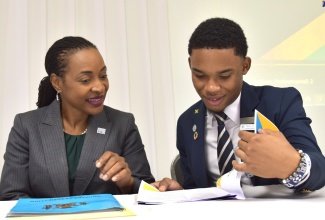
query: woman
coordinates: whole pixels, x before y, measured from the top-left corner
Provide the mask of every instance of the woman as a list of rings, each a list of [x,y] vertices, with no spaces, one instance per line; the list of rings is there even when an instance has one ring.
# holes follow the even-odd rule
[[[48,76],[44,77],[39,85],[38,109],[24,113],[16,115],[9,137],[4,157],[5,161],[0,182],[0,200],[6,200],[17,199],[21,197],[31,197],[35,198],[56,197],[74,195],[108,193],[114,194],[137,193],[141,180],[148,182],[154,182],[141,138],[132,114],[119,111],[103,105],[109,86],[107,75],[107,69],[101,55],[95,45],[82,37],[64,37],[53,44],[49,49],[45,58],[45,66]]]

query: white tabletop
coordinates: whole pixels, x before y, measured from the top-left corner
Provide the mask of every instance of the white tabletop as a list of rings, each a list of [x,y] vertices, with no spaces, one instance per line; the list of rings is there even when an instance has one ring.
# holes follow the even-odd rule
[[[245,200],[220,200],[180,203],[176,203],[159,205],[138,205],[136,201],[137,195],[117,195],[116,197],[120,203],[127,207],[137,215],[125,218],[130,219],[147,219],[154,220],[154,218],[161,219],[168,216],[172,220],[177,218],[182,219],[209,219],[207,218],[215,219],[227,217],[230,219],[240,218],[240,220],[264,219],[270,219],[274,220],[281,219],[306,219],[312,216],[316,216],[321,219],[325,218],[325,188],[308,194],[300,195],[293,194],[291,190],[285,188],[284,186],[278,185],[279,186],[247,187],[243,188],[246,198]],[[15,205],[16,201],[0,201],[0,219],[4,218],[11,208]],[[216,214],[216,218],[211,217]],[[121,217],[115,219],[121,219]]]

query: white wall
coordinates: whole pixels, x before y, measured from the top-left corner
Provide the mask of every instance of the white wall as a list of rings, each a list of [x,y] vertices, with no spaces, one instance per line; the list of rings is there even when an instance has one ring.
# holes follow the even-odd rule
[[[44,59],[47,48],[56,40],[66,35],[81,35],[94,42],[102,53],[108,67],[110,83],[110,88],[106,104],[134,114],[142,136],[155,177],[159,179],[170,175],[169,170],[170,163],[176,153],[176,121],[179,115],[199,99],[192,85],[187,59],[187,45],[189,37],[199,23],[211,17],[220,16],[232,19],[241,25],[247,37],[249,48],[248,54],[252,59],[252,68],[244,79],[249,83],[258,85],[269,84],[276,86],[294,86],[301,91],[307,113],[313,120],[312,126],[323,152],[325,152],[325,137],[322,132],[323,128],[325,99],[324,75],[325,55],[325,8],[320,0],[288,0],[284,1],[230,0],[80,0],[0,0],[0,70],[1,74],[0,87],[0,156],[4,153],[7,139],[15,114],[36,108],[37,90],[40,79],[45,76]],[[4,164],[1,157],[0,168]]]

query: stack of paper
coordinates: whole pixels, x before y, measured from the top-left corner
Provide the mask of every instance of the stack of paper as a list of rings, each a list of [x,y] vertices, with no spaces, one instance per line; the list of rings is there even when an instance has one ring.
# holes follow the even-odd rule
[[[236,195],[225,191],[218,187],[202,188],[182,190],[169,191],[161,192],[151,185],[142,180],[139,190],[137,198],[137,202],[140,204],[163,204],[168,203],[189,202],[206,200],[219,199],[235,199]]]

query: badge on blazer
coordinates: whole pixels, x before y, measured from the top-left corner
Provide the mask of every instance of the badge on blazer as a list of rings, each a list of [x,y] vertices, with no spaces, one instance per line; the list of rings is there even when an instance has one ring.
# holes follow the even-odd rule
[[[254,132],[255,128],[254,119],[254,117],[246,117],[244,118],[240,118],[240,130],[244,130],[252,132]]]
[[[196,139],[197,141],[198,136],[198,132],[194,132],[194,137],[193,135],[195,141]]]
[[[106,129],[102,128],[97,127],[99,128],[97,128],[97,133],[100,134],[105,134],[106,133]]]
[[[198,127],[194,124],[192,128],[193,132],[195,132],[197,128]]]

